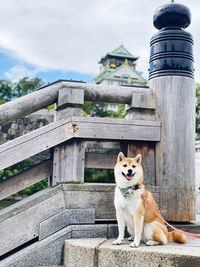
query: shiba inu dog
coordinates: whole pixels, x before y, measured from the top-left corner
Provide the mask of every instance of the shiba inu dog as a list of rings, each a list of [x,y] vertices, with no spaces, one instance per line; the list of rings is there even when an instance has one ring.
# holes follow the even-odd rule
[[[116,210],[116,215],[119,234],[117,240],[113,241],[113,245],[120,245],[124,237],[125,225],[127,229],[131,236],[130,236],[129,240],[133,241],[130,245],[130,247],[138,247],[141,240],[150,246],[154,245],[165,244],[169,241],[173,242],[184,243],[187,241],[184,235],[176,231],[168,232],[168,231],[163,221],[157,216],[154,213],[145,203],[141,196],[143,194],[154,209],[160,214],[159,210],[151,192],[147,191],[142,183],[143,181],[143,169],[141,163],[143,157],[139,154],[134,158],[128,158],[124,156],[122,152],[120,152],[114,170],[116,185],[114,202]]]

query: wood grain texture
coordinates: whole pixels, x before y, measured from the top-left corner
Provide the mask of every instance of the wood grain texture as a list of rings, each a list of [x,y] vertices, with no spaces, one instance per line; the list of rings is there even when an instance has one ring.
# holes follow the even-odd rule
[[[112,140],[137,140],[156,141],[160,141],[160,122],[156,121],[139,121],[119,119],[92,118],[83,118],[81,119],[73,117],[73,124],[76,125],[78,130],[73,134],[77,138],[97,139]]]
[[[148,87],[140,86],[125,87],[121,86],[113,86],[94,84],[75,83],[62,81],[57,82],[46,86],[42,89],[31,93],[27,95],[6,103],[0,106],[0,126],[16,119],[32,113],[43,108],[47,107],[47,106],[57,102],[58,95],[59,89],[65,88],[65,90],[72,89],[79,89],[84,90],[84,97],[85,101],[97,101],[101,102],[124,103],[129,104],[131,100],[133,93],[137,94],[139,93],[152,94],[152,91]]]
[[[76,89],[68,88],[68,90],[67,90],[64,88],[63,88],[59,90],[58,97],[57,110],[62,109],[69,106],[74,107],[76,107],[84,104],[84,90],[82,89]]]
[[[105,169],[113,169],[116,163],[117,155],[111,155],[90,153],[86,153],[85,156],[85,168]]]
[[[52,173],[52,161],[51,159],[43,162],[35,166],[16,175],[11,177],[8,179],[0,183],[0,200],[1,200],[14,194],[42,180],[47,177],[49,177]]]
[[[70,141],[55,147],[54,150],[53,169],[52,182],[52,186],[58,185],[58,184],[66,182],[70,182],[83,183],[84,181],[84,174],[85,152],[85,142],[81,140],[70,140]]]
[[[95,208],[95,220],[108,219],[116,219],[115,214],[114,200],[114,196],[115,184],[104,184],[86,183],[81,185],[75,184],[77,185],[64,184],[63,186],[66,202],[67,208]],[[158,199],[158,193],[159,191],[157,187],[147,187],[154,195],[156,202]]]
[[[1,145],[0,148],[0,163],[1,161],[0,169],[3,169],[25,159],[54,146],[63,142],[73,137],[74,136],[74,132],[72,124],[69,118],[64,119],[50,124],[34,131],[13,140]]]
[[[194,199],[195,189],[195,84],[193,79],[185,77],[171,76],[167,77],[159,77],[150,80],[149,85],[153,89],[156,99],[156,119],[160,120],[162,125],[161,130],[161,141],[156,144],[156,184],[160,186],[160,200],[162,209],[165,210],[166,215],[165,219],[173,221],[190,221],[195,219],[195,203]],[[177,204],[181,202],[181,207]],[[182,191],[182,194],[177,193]]]
[[[85,140],[71,140],[55,147],[54,149],[53,168],[53,172],[51,184],[53,187],[61,183],[67,182],[84,183],[84,174],[85,152]],[[82,109],[79,109],[80,105],[84,103],[84,89],[74,89],[68,88],[68,91],[63,88],[59,90],[58,101],[58,107],[56,117],[57,121],[65,116],[72,115],[82,115]],[[79,127],[76,123],[72,123],[74,131],[74,133],[79,131]]]
[[[153,142],[145,142],[135,141],[128,144],[128,157],[134,157],[138,154],[141,154],[142,156],[142,164],[144,172],[144,184],[150,186],[154,186],[156,185],[155,180],[155,143]]]
[[[130,105],[129,103],[129,108],[134,108],[147,109],[151,109],[155,110],[155,96],[150,94],[143,93],[139,93],[137,94],[133,94],[131,101]]]

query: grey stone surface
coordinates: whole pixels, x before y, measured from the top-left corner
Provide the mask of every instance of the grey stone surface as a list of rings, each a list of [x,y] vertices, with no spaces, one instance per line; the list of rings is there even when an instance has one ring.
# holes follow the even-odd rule
[[[76,224],[91,224],[95,222],[95,210],[93,209],[66,209],[40,223],[39,234],[39,240],[41,240],[54,233],[69,225]]]
[[[72,226],[72,238],[93,238],[102,237],[107,238],[107,224],[98,224],[94,225],[76,225]]]
[[[0,266],[3,267],[25,267],[42,266],[55,265],[62,264],[63,260],[63,253],[64,241],[67,239],[71,238],[71,227],[69,226],[49,237],[30,246],[14,254],[8,258],[2,261],[1,260]]]
[[[167,245],[161,246],[154,246],[150,247],[143,244],[141,244],[139,248],[130,248],[129,246],[130,242],[124,241],[121,246],[116,246],[112,245],[112,240],[110,240],[99,242],[95,239],[84,239],[80,240],[76,239],[77,240],[72,240],[66,241],[65,246],[65,262],[70,264],[65,266],[76,267],[77,266],[120,267],[189,267],[195,267],[200,266],[200,258],[199,247],[191,247],[191,243],[186,246],[172,243]],[[194,245],[196,241],[191,241]]]
[[[8,124],[1,126],[0,131],[3,135],[0,136],[0,144],[2,144],[10,140],[18,137],[38,128],[48,124],[54,121],[54,117],[55,111],[53,110],[42,109],[37,112],[33,113],[32,114],[20,119],[15,120],[17,121],[9,122]]]
[[[63,264],[63,248],[65,239],[77,238],[81,238],[85,237],[90,238],[94,237],[98,238],[102,238],[107,239],[107,225],[96,224],[98,225],[76,225],[68,226],[63,229],[44,239],[35,243],[20,251],[7,258],[0,263],[0,267],[24,267],[43,266]],[[66,267],[72,267],[71,265]]]
[[[64,263],[66,267],[81,267],[83,266],[88,267],[92,267],[97,266],[96,263],[98,263],[98,259],[96,257],[96,251],[97,247],[101,245],[102,243],[106,241],[106,239],[102,238],[97,238],[97,239],[71,240],[66,240],[65,242]]]
[[[108,227],[108,238],[116,238],[118,235],[118,229],[117,224],[109,224]]]
[[[17,130],[18,128],[18,124],[16,123],[12,123],[11,128]]]
[[[118,228],[117,224],[108,224],[108,238],[117,238],[118,236]],[[129,237],[130,235],[127,230],[127,228],[125,228],[125,238]]]

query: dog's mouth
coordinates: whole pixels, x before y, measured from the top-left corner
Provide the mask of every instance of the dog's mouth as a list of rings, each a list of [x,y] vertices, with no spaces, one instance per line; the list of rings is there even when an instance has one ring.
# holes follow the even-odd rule
[[[135,173],[131,174],[132,175],[126,174],[125,175],[122,171],[122,175],[128,180],[130,180],[134,177]]]

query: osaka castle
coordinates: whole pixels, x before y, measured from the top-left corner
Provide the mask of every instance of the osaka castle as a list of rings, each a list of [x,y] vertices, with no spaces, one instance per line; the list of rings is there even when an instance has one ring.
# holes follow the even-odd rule
[[[100,59],[99,64],[101,64],[99,76],[98,74],[97,76],[92,78],[92,83],[100,84],[115,85],[132,85],[130,84],[138,85],[136,84],[141,85],[145,83],[146,81],[142,76],[142,72],[137,71],[136,68],[136,62],[139,57],[131,54],[124,46],[122,43],[120,46],[111,52],[108,53]]]

